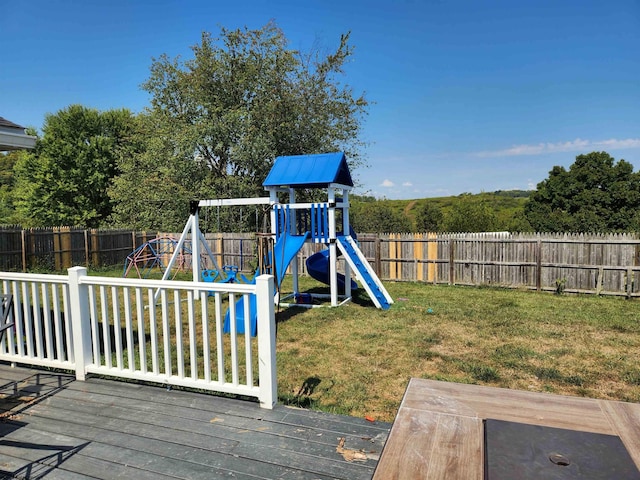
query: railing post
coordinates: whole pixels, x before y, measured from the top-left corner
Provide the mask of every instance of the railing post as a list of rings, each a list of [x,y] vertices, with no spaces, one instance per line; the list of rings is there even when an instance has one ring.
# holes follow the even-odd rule
[[[81,278],[87,276],[87,269],[84,267],[77,266],[68,269],[69,285],[69,294],[71,314],[71,320],[73,339],[74,356],[76,368],[76,379],[82,381],[86,380],[86,365],[92,362],[92,353],[90,323],[90,312],[88,298],[88,287],[81,284]]]
[[[257,316],[258,340],[259,384],[259,400],[262,408],[272,409],[277,401],[276,343],[275,313],[274,306],[274,278],[270,275],[261,275],[256,280],[256,294]]]

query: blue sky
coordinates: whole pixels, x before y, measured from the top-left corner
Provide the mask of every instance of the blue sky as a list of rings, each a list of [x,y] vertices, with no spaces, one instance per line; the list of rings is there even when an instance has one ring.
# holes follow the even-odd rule
[[[370,167],[352,172],[361,184],[359,192],[387,198],[420,198],[486,191],[535,188],[554,165],[570,166],[578,154],[604,150],[640,169],[640,3],[636,0],[471,1],[423,0],[376,1],[347,0],[247,1],[125,1],[16,0],[0,3],[0,115],[24,126],[41,127],[45,116],[75,103],[102,110],[125,107],[139,113],[149,101],[139,85],[147,79],[152,58],[164,53],[188,59],[203,30],[218,34],[220,26],[258,28],[273,19],[285,33],[292,48],[307,50],[318,47],[329,50],[337,47],[341,33],[350,32],[355,54],[343,80],[374,103],[364,124],[363,139],[370,143],[364,154]]]

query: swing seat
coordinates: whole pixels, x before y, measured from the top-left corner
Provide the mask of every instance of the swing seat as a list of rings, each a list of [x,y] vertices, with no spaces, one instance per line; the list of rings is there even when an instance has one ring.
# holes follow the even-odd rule
[[[201,274],[203,282],[215,282],[216,280],[220,275],[220,274],[217,270],[213,269],[209,269],[207,270],[203,270]]]
[[[219,276],[220,278],[220,274],[217,270],[213,269],[206,269],[208,270],[204,270],[201,272],[202,280],[205,282],[214,283]],[[214,292],[210,291],[209,290],[208,295],[209,296],[214,296]]]
[[[242,279],[245,283],[249,283],[245,276],[241,273],[239,273],[239,267],[235,265],[226,265],[222,268],[227,277],[219,282],[222,283],[238,283]],[[237,276],[240,275],[240,278]]]

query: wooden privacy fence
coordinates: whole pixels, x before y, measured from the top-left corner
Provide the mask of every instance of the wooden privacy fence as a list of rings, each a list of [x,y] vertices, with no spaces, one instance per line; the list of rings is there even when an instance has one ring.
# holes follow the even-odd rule
[[[126,257],[132,250],[134,245],[138,246],[157,235],[153,233],[135,232],[128,230],[104,230],[63,227],[26,229],[6,227],[1,227],[0,232],[0,271],[61,271],[76,265],[95,267],[122,265]]]
[[[640,237],[635,233],[613,234],[495,233],[359,234],[358,239],[361,249],[380,278],[387,281],[413,281],[457,285],[489,285],[550,291],[611,295],[640,296]],[[179,234],[136,232],[128,230],[89,230],[65,227],[29,230],[5,227],[0,229],[0,271],[60,271],[75,265],[93,267],[120,266],[134,249],[153,238],[169,235],[179,239]],[[219,265],[236,265],[244,272],[253,272],[257,265],[255,234],[251,233],[206,233],[206,237]],[[306,274],[305,259],[326,246],[308,243],[302,249],[299,258],[299,272]]]
[[[463,285],[492,285],[516,288],[610,295],[640,296],[640,241],[636,233],[616,234],[511,234],[507,232],[491,233],[469,233],[457,234],[447,233],[360,235],[359,240],[361,248],[381,277],[386,280],[417,281]]]
[[[124,266],[127,256],[146,242],[158,237],[169,236],[179,239],[180,233],[141,232],[126,230],[104,230],[63,227],[23,229],[16,227],[0,227],[0,271],[41,271],[45,272],[60,271],[78,265],[96,268],[103,267]],[[255,235],[251,233],[210,233],[205,235],[220,265],[231,264],[239,266],[242,271],[252,271],[257,265],[255,257]],[[168,263],[170,254],[163,258],[163,265]]]
[[[640,238],[636,233],[614,234],[497,233],[484,233],[358,234],[358,240],[361,249],[380,278],[386,281],[415,281],[439,284],[464,285],[491,285],[515,288],[526,288],[541,291],[564,291],[570,293],[588,293],[608,295],[640,296]],[[256,261],[254,234],[213,233],[206,236],[219,264],[235,264],[248,273],[255,267]],[[306,259],[326,245],[307,243],[303,247],[298,258],[299,273],[306,274]]]

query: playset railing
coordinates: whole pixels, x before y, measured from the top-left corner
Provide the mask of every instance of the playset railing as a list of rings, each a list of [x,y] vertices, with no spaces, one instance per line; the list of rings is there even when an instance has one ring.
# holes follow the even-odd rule
[[[262,407],[272,408],[277,398],[275,350],[275,321],[273,301],[273,277],[265,275],[257,277],[255,285],[130,279],[88,276],[84,267],[73,267],[64,275],[48,275],[0,273],[1,293],[12,297],[13,327],[9,329],[0,343],[0,360],[29,365],[74,370],[77,378],[82,381],[90,374],[144,381],[258,398]],[[249,312],[250,295],[256,295],[258,335],[254,338],[249,335],[249,315],[244,315],[244,329],[239,329],[236,323],[239,307]],[[230,334],[223,334],[225,321]]]
[[[306,203],[275,205],[275,234],[277,238],[285,231],[295,235],[299,235],[309,232],[311,240],[315,243],[328,243],[331,239],[331,223],[330,208],[340,208],[344,205],[340,202],[333,204],[326,202],[318,203]],[[334,229],[339,230],[341,226],[335,221]]]

